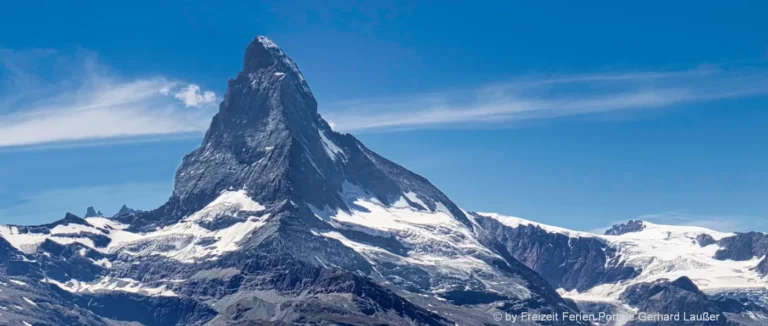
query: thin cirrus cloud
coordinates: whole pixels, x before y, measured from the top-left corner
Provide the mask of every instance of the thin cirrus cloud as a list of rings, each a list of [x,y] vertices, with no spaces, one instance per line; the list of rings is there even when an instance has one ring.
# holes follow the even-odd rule
[[[450,126],[467,128],[485,125],[500,125],[532,119],[542,119],[613,112],[652,109],[759,96],[768,94],[768,73],[760,69],[739,67],[726,69],[708,66],[693,69],[661,72],[635,72],[569,75],[552,77],[531,77],[479,88],[405,96],[337,102],[326,107],[332,108],[325,114],[337,131],[352,132],[407,130]]]
[[[697,226],[707,228],[718,231],[735,232],[746,232],[752,230],[765,230],[768,225],[768,219],[755,216],[733,215],[712,215],[691,213],[687,210],[677,210],[673,211],[668,211],[659,213],[647,214],[640,216],[636,219],[658,223],[687,226]]]
[[[73,145],[96,141],[116,141],[146,137],[166,137],[192,133],[196,135],[205,130],[217,101],[215,93],[202,89],[197,85],[157,76],[129,80],[115,75],[110,69],[99,63],[95,54],[87,51],[81,51],[75,55],[67,56],[52,50],[16,51],[0,48],[0,87],[0,148],[22,148],[55,144],[62,145]]]
[[[655,213],[643,214],[634,219],[648,222],[665,225],[691,226],[700,227],[722,232],[745,232],[758,230],[763,231],[768,230],[768,218],[756,216],[729,214],[715,215],[717,214],[704,214],[694,213],[688,210],[673,210]],[[607,230],[611,228],[611,225],[588,231],[597,234],[602,234]],[[626,223],[626,219],[612,222],[612,224]]]
[[[358,133],[373,131],[381,132],[442,127],[506,126],[511,123],[537,119],[590,115],[612,112],[630,112],[759,96],[768,94],[768,74],[761,68],[703,66],[689,70],[617,72],[525,77],[498,84],[447,91],[335,102],[322,105],[324,115],[335,130]],[[44,148],[48,146],[80,146],[84,144],[126,142],[198,136],[207,128],[218,100],[215,93],[196,85],[161,76],[127,79],[115,75],[112,70],[99,63],[95,54],[85,51],[75,56],[67,56],[53,50],[16,51],[0,48],[0,148]]]

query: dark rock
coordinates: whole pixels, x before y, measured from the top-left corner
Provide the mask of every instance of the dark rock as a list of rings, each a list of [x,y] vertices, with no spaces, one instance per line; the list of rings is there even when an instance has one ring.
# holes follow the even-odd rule
[[[724,238],[719,240],[718,243],[722,248],[715,253],[715,258],[721,260],[735,260],[740,261],[749,260],[755,257],[762,257],[768,254],[768,234],[757,232],[749,232],[745,233],[739,233],[733,236]]]
[[[68,301],[85,308],[100,316],[115,320],[129,322],[136,322],[146,326],[183,325],[202,325],[217,315],[216,311],[207,306],[190,299],[174,297],[151,297],[122,292],[113,292],[101,294],[83,295],[75,295],[62,290],[56,290],[57,293]]]
[[[603,283],[612,283],[633,278],[641,272],[633,267],[623,265],[614,249],[609,246],[604,242],[596,238],[582,237],[571,238],[563,234],[551,233],[535,225],[521,225],[515,228],[504,225],[494,219],[475,214],[475,218],[491,236],[504,245],[507,251],[516,259],[537,272],[555,287],[570,290],[574,289],[582,291]]]
[[[607,235],[620,235],[632,232],[638,232],[644,230],[645,228],[643,221],[639,220],[631,220],[626,223],[613,225],[610,229],[606,230],[604,234]]]
[[[755,270],[759,272],[762,275],[768,275],[768,257],[764,257],[756,267]]]
[[[100,211],[98,212],[94,209],[95,208],[91,206],[87,208],[87,211],[85,215],[85,218],[93,217],[97,217],[102,216],[101,212]]]
[[[705,247],[712,244],[716,244],[717,242],[711,235],[705,234],[699,234],[696,238],[697,243],[702,247]]]
[[[627,324],[632,326],[641,325],[645,326],[664,325],[728,325],[727,318],[717,303],[711,300],[695,286],[693,282],[687,277],[682,277],[673,281],[663,280],[652,283],[643,283],[632,285],[622,294],[621,299],[631,306],[635,307],[639,310],[635,320],[631,321]],[[650,321],[642,317],[643,313],[646,316],[673,316],[677,315],[679,320],[662,321],[656,320]],[[713,320],[703,321],[691,321],[692,316],[702,316],[706,314],[711,315]]]
[[[121,216],[133,214],[134,214],[140,211],[128,207],[128,206],[124,204],[121,207],[117,213],[116,216]]]

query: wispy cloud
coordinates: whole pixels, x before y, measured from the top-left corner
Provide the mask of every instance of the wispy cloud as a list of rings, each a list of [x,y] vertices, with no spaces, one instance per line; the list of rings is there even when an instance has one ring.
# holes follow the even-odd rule
[[[199,107],[216,101],[216,97],[214,92],[210,91],[202,91],[198,85],[190,84],[173,94],[175,98],[180,100],[184,103],[186,107]],[[161,94],[169,94],[171,90],[164,88],[160,90]]]
[[[676,225],[695,226],[703,227],[719,231],[741,232],[746,231],[768,231],[768,218],[763,218],[754,216],[740,215],[731,215],[727,214],[721,215],[693,213],[687,210],[676,210],[658,213],[646,214],[637,217],[637,219],[662,224]]]
[[[75,55],[64,55],[52,50],[16,51],[0,49],[0,79],[0,147],[14,147],[37,146],[46,144],[179,134],[204,131],[212,114],[216,96],[212,91],[204,91],[197,85],[183,82],[163,76],[128,79],[119,76],[98,61],[94,53],[82,50]]]
[[[549,77],[529,77],[479,88],[396,97],[337,102],[326,106],[325,115],[339,131],[359,131],[376,130],[383,131],[450,126],[472,127],[480,125],[507,123],[516,121],[602,113],[606,112],[661,108],[677,105],[756,96],[768,94],[768,72],[757,69],[725,69],[709,66],[703,66],[695,69],[661,72],[628,72],[572,75]]]
[[[17,51],[0,49],[0,149],[46,148],[52,146],[78,146],[92,143],[157,140],[184,135],[200,135],[208,125],[218,99],[213,91],[202,89],[199,85],[180,81],[168,76],[153,76],[129,79],[119,75],[99,62],[96,54],[86,51],[68,56],[54,50]],[[672,71],[648,71],[593,73],[551,76],[528,76],[502,83],[471,88],[383,98],[363,99],[321,104],[324,114],[334,129],[345,132],[386,131],[423,128],[497,126],[527,120],[671,107],[680,105],[768,95],[768,72],[760,68],[720,68],[712,66],[702,66],[695,69]]]

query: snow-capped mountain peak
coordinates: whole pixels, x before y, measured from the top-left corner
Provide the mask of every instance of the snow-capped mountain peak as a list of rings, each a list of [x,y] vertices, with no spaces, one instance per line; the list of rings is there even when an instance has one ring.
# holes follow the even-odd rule
[[[487,311],[576,311],[577,307],[562,299],[542,277],[514,259],[431,182],[375,153],[352,135],[335,133],[317,112],[317,103],[297,65],[272,40],[258,36],[247,46],[242,69],[231,81],[200,147],[186,155],[176,173],[173,194],[163,206],[147,212],[123,210],[113,218],[94,216],[40,229],[0,228],[0,235],[9,240],[15,258],[22,262],[29,281],[57,288],[56,294],[104,306],[104,302],[153,302],[137,306],[163,305],[157,310],[184,317],[183,322],[256,323],[281,319],[287,322],[358,324],[376,324],[483,325],[495,322]],[[102,318],[131,318],[111,311],[100,311]],[[135,315],[155,316],[153,311]],[[250,311],[243,316],[233,311]],[[178,307],[178,300],[190,300]]]
[[[647,301],[641,294],[651,290],[682,295],[667,300],[684,307],[686,303],[673,300],[693,298],[698,307],[726,307],[703,294],[766,289],[768,238],[759,233],[733,234],[686,226],[667,226],[638,221],[616,226],[604,235],[575,231],[493,213],[467,213],[426,179],[375,153],[352,135],[335,132],[317,112],[317,103],[297,65],[269,38],[258,36],[247,46],[242,70],[229,82],[226,94],[199,148],[185,156],[175,175],[174,192],[163,206],[147,212],[123,208],[111,219],[89,208],[85,219],[68,213],[63,220],[40,226],[0,226],[0,307],[24,307],[1,315],[17,323],[112,325],[120,324],[175,325],[289,324],[482,325],[499,324],[496,314],[579,312],[580,307],[562,297],[619,305]],[[563,321],[557,325],[588,325],[582,321]],[[767,314],[742,306],[740,313]]]

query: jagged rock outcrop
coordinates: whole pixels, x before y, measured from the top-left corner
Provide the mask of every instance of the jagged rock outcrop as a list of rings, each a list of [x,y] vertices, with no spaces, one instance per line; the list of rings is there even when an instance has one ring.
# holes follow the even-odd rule
[[[768,254],[768,234],[757,232],[749,232],[745,233],[739,233],[734,236],[721,239],[718,243],[722,248],[714,255],[718,259],[724,260],[728,259],[740,261],[743,260],[749,260],[755,257],[762,257]]]
[[[604,232],[605,235],[621,235],[632,232],[638,232],[644,230],[645,226],[641,220],[631,220],[626,223],[613,225],[612,227]]]
[[[705,247],[710,245],[712,244],[716,244],[717,242],[711,235],[705,234],[701,234],[696,237],[696,241],[701,247]]]
[[[100,211],[95,210],[95,208],[91,206],[89,206],[86,211],[85,218],[92,217],[96,217],[103,216],[103,213]]]

